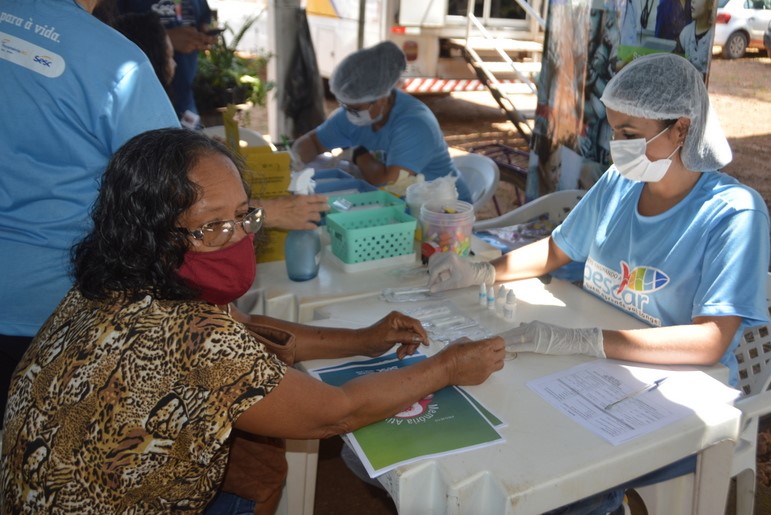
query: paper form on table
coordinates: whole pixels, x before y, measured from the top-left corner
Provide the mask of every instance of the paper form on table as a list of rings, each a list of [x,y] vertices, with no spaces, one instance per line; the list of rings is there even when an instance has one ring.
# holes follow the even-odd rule
[[[692,413],[694,408],[703,403],[732,403],[741,393],[700,371],[681,367],[664,369],[623,364],[609,360],[599,360],[582,364],[554,374],[528,382],[528,386],[556,408],[581,425],[616,445],[656,430]],[[654,383],[663,377],[668,378],[655,389],[645,386]],[[624,402],[616,402],[624,397]]]

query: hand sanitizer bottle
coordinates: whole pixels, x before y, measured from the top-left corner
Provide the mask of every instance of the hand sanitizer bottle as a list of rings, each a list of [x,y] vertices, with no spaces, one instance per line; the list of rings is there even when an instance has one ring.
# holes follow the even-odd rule
[[[288,232],[285,242],[285,260],[288,276],[292,281],[306,281],[315,278],[318,274],[321,256],[321,250],[320,237],[317,229],[313,230],[297,230]]]
[[[285,262],[289,279],[295,281],[306,281],[316,277],[319,269],[321,256],[321,248],[319,232],[318,228],[313,230],[299,230],[289,231],[285,240]],[[315,171],[311,168],[306,168],[298,172],[292,172],[289,188],[291,192],[302,195],[313,194],[315,189],[315,182],[313,178]]]

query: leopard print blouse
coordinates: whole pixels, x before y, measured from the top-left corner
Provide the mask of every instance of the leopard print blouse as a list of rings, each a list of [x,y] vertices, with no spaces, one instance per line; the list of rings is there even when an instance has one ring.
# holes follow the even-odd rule
[[[199,302],[159,301],[147,295],[119,303],[88,301],[73,288],[45,324],[15,371],[9,395],[2,452],[2,485],[6,513],[171,513],[202,511],[215,494],[223,476],[229,449],[228,439],[235,419],[271,391],[281,380],[287,367],[251,338],[245,327],[209,304]]]

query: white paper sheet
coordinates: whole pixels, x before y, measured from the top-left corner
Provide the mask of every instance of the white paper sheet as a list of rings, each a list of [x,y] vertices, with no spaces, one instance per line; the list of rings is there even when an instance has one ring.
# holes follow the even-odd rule
[[[701,403],[730,403],[737,398],[740,392],[725,385],[700,371],[679,369],[664,369],[641,366],[633,366],[607,360],[599,360],[583,364],[530,382],[528,386],[555,407],[586,428],[616,445],[656,430],[688,415]],[[666,378],[657,388],[642,392],[608,407],[628,395],[640,391],[644,386],[662,378]]]

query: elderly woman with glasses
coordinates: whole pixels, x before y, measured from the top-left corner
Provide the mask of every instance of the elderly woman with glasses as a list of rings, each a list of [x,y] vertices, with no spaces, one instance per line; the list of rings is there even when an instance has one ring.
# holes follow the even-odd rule
[[[274,438],[322,438],[350,431],[389,416],[448,384],[478,384],[503,365],[503,342],[500,338],[457,344],[410,367],[358,378],[340,387],[331,387],[289,367],[295,361],[356,355],[379,356],[397,344],[400,357],[413,352],[427,337],[418,321],[394,312],[367,328],[355,330],[310,327],[238,312],[229,305],[249,288],[256,274],[252,241],[261,224],[260,210],[250,208],[238,160],[220,143],[185,129],[165,129],[141,134],[124,145],[109,162],[93,213],[93,229],[73,251],[75,285],[35,337],[14,374],[7,408],[2,453],[3,508],[11,512],[203,512],[221,488],[234,431]],[[250,513],[255,503],[241,506]]]

